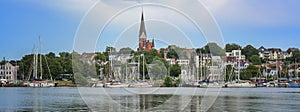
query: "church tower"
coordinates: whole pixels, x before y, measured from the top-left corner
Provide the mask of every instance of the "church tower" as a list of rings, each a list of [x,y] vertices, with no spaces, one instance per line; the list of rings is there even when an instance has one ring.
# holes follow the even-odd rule
[[[145,24],[144,19],[143,11],[142,10],[141,20],[139,34],[139,48],[136,50],[151,50],[154,46],[154,40],[151,41],[153,42],[147,41],[147,36]]]

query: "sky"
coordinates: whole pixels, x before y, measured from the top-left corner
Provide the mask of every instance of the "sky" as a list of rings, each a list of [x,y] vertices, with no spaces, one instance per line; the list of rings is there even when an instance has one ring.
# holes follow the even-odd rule
[[[152,4],[147,0],[140,0],[136,1],[132,0],[121,1],[97,0],[21,0],[0,0],[0,28],[1,26],[0,37],[1,41],[0,48],[0,58],[5,57],[9,60],[20,59],[27,54],[33,53],[34,45],[38,46],[38,37],[41,36],[42,50],[43,53],[54,52],[56,53],[65,51],[70,52],[75,48],[78,43],[85,47],[90,47],[86,49],[79,49],[83,52],[103,51],[106,46],[114,46],[118,48],[129,47],[136,50],[138,39],[138,33],[141,14],[143,10],[146,23],[147,36],[150,39],[154,38],[157,50],[170,44],[175,44],[184,47],[202,47],[210,40],[206,38],[205,30],[202,26],[207,24],[203,23],[199,31],[198,27],[190,16],[205,15],[200,10],[192,9],[196,2],[205,8],[209,15],[216,24],[223,38],[219,41],[225,43],[236,43],[244,47],[249,44],[257,48],[261,46],[281,48],[285,50],[291,47],[295,47],[300,48],[300,16],[298,12],[300,9],[300,0],[201,0],[193,2],[189,1],[181,1],[178,3],[165,2],[165,6]],[[175,4],[178,8],[171,8],[167,5]],[[183,9],[188,10],[190,15],[185,15]],[[106,23],[104,27],[99,27],[101,23]],[[206,16],[200,19],[210,18],[207,15]],[[111,21],[104,21],[108,18]],[[85,37],[80,39],[77,37]]]

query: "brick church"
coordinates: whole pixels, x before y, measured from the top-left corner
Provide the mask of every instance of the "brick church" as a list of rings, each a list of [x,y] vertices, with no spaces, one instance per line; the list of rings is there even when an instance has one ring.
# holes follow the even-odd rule
[[[142,11],[141,20],[141,21],[139,33],[139,48],[136,50],[149,50],[153,49],[154,45],[154,39],[151,40],[153,41],[147,40],[147,35],[145,25],[143,13]]]

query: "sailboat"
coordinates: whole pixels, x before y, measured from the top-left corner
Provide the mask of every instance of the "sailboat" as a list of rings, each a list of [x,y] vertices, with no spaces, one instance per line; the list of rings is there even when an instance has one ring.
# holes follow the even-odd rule
[[[52,77],[48,64],[47,60],[45,56],[44,57],[48,70],[48,71],[50,75],[50,80],[44,80],[43,78],[43,74],[42,59],[43,55],[41,53],[41,40],[39,36],[39,53],[38,51],[37,53],[38,49],[37,50],[36,46],[34,46],[34,50],[33,63],[33,81],[29,82],[28,82],[28,86],[31,87],[52,87],[56,86],[55,80],[54,82],[52,78]],[[40,69],[40,75],[38,78],[38,65]],[[28,80],[29,81],[31,75],[30,74]],[[31,74],[31,70],[30,73]]]

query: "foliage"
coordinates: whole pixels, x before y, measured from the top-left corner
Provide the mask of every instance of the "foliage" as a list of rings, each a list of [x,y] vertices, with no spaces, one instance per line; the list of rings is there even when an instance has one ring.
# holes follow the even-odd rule
[[[177,77],[181,74],[181,68],[177,62],[176,61],[176,65],[175,63],[174,65],[170,67],[170,76]]]
[[[84,86],[88,85],[88,81],[83,75],[79,73],[75,73],[74,76],[74,78],[73,83],[74,81],[77,85],[78,84],[82,86]]]
[[[226,52],[231,52],[233,50],[240,50],[241,48],[241,46],[237,44],[233,43],[231,44],[226,44],[225,47]]]
[[[140,70],[140,79],[143,79],[143,74],[144,72],[145,78],[146,79],[150,79],[149,75],[148,74],[148,68],[146,63],[143,63],[141,60],[139,68]],[[143,71],[143,70],[144,70],[145,71]]]
[[[49,65],[48,65],[52,76],[54,79],[58,79],[60,77],[57,75],[64,73],[63,68],[60,63],[58,58],[48,58],[47,56],[47,61]],[[48,69],[43,69],[46,70]]]
[[[100,61],[104,61],[108,60],[108,57],[103,53],[98,53],[100,52],[96,53],[96,56],[94,58],[95,60]]]
[[[249,60],[251,60],[249,61],[253,63],[252,64],[256,65],[260,65],[262,63],[261,58],[257,55],[252,55]]]
[[[300,51],[296,51],[292,52],[293,56],[291,58],[292,63],[293,62],[297,61],[295,62],[300,62]]]
[[[242,49],[242,55],[243,53],[246,57],[246,59],[248,59],[252,56],[254,55],[258,55],[259,51],[258,53],[258,50],[251,45],[248,45]]]
[[[175,58],[177,60],[179,57],[175,49],[169,49],[168,52],[167,57],[170,58]]]
[[[169,68],[169,64],[166,60],[166,59],[158,57],[154,57],[154,59],[152,60],[154,60],[152,64],[156,63],[158,61],[163,63],[165,68]]]
[[[226,65],[226,74],[225,79],[226,83],[228,81],[230,81],[235,78],[234,75],[234,70],[232,65]]]
[[[164,81],[164,85],[167,87],[173,87],[174,86],[173,81],[174,80],[170,77],[169,76],[165,77]]]
[[[258,67],[255,66],[251,64],[252,65],[249,65],[242,73],[241,71],[240,78],[240,79],[244,80],[248,80],[253,77],[257,77],[261,75],[261,74]]]
[[[127,47],[125,48],[121,48],[119,51],[119,53],[124,54],[130,54],[134,52],[131,48]]]
[[[182,79],[180,78],[178,78],[174,81],[177,83],[181,83],[182,81]]]
[[[103,53],[107,58],[106,62],[107,61],[109,60],[109,55],[111,54],[115,54],[116,53],[116,49],[113,47],[107,46],[104,52]]]
[[[149,73],[153,81],[154,80],[163,80],[164,78],[167,74],[167,69],[164,64],[164,63],[158,60],[155,61],[151,64],[153,64],[150,70],[150,73]]]
[[[46,53],[46,57],[51,58],[52,59],[56,57],[55,53],[51,52],[50,51],[47,55]]]
[[[64,73],[63,66],[62,68],[60,58],[57,57],[56,58],[54,53],[51,52],[45,55],[40,55],[42,54],[37,55],[39,59],[38,58],[37,73],[39,79],[42,73],[43,77],[43,79],[48,79],[52,78],[49,76],[51,75],[53,79],[57,79],[59,78],[58,75]],[[33,63],[34,59],[34,54],[28,54],[30,55],[25,55],[21,60],[19,64],[20,72],[24,78],[24,80],[28,80],[34,78],[33,73],[34,67]],[[68,64],[64,64],[70,66],[71,67],[70,61]],[[73,69],[69,68],[70,73],[72,70]],[[39,62],[42,61],[42,63]],[[42,66],[39,65],[41,64]],[[41,57],[41,61],[40,59]]]
[[[61,57],[58,58],[64,73],[67,74],[72,74],[73,73],[72,64],[72,55],[70,53],[66,52],[60,52],[59,55]]]
[[[217,56],[225,56],[225,50],[216,43],[212,42],[210,43],[209,43],[203,47],[201,48],[197,48],[196,51],[198,54],[211,54]]]

